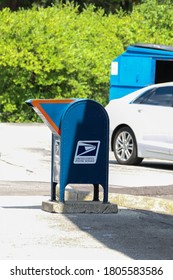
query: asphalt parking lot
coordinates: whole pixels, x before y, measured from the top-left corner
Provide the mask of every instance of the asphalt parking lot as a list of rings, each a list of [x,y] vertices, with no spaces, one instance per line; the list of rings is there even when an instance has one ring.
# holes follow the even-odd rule
[[[41,208],[42,202],[50,199],[50,179],[51,135],[49,129],[42,124],[0,124],[0,217],[3,224],[0,231],[0,259],[116,259],[173,259],[173,219],[171,210],[172,204],[172,186],[173,178],[171,162],[147,161],[137,167],[124,167],[117,165],[112,154],[110,154],[109,173],[110,199],[111,203],[118,203],[118,214],[57,214],[45,212]],[[167,209],[161,208],[163,202]],[[86,190],[89,198],[90,191]]]

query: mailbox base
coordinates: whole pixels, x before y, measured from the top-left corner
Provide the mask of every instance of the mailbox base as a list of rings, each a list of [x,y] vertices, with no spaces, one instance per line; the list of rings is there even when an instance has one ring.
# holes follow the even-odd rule
[[[118,208],[117,204],[107,203],[98,202],[92,201],[68,201],[64,203],[62,203],[58,201],[45,201],[47,202],[42,202],[42,209],[45,211],[53,213],[72,213],[91,214],[89,213],[96,214],[105,214],[118,213]]]

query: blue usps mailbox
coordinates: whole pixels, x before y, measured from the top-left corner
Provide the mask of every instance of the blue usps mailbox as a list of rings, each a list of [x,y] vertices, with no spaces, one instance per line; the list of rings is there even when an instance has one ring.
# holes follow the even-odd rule
[[[68,184],[93,184],[94,188],[94,193],[93,200],[95,201],[99,200],[99,185],[103,186],[103,202],[108,203],[108,170],[109,148],[109,119],[107,113],[102,105],[95,101],[87,99],[52,100],[39,100],[29,100],[25,102],[34,108],[38,114],[49,127],[52,131],[52,162],[51,185],[51,200],[56,200],[56,186],[59,182],[59,201],[64,203],[65,189]]]

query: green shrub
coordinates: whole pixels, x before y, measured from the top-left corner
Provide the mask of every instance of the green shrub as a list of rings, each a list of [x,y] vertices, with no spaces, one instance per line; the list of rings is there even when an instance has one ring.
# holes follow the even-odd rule
[[[1,121],[35,121],[35,116],[32,111],[27,109],[24,100],[32,98],[66,98],[71,97],[78,98],[91,98],[97,100],[105,105],[108,99],[110,65],[111,60],[123,50],[121,43],[115,36],[110,38],[109,29],[101,11],[94,13],[92,7],[89,8],[79,15],[76,8],[68,5],[64,7],[61,6],[42,9],[21,10],[13,13],[6,9],[0,13],[0,19],[1,23],[0,30],[0,102],[1,105],[0,116]]]
[[[108,102],[109,90],[110,64],[112,60],[124,51],[125,47],[130,44],[140,42],[164,44],[172,45],[172,20],[173,10],[172,6],[166,5],[153,5],[152,1],[148,0],[143,5],[137,6],[131,14],[126,14],[121,11],[115,15],[104,16],[103,10],[94,11],[94,6],[87,7],[82,13],[78,13],[77,7],[70,5],[58,5],[53,7],[25,10],[20,10],[17,12],[12,12],[8,9],[4,9],[0,13],[0,121],[18,122],[37,121],[37,116],[25,104],[24,100],[39,98],[90,98],[98,101],[104,105]]]

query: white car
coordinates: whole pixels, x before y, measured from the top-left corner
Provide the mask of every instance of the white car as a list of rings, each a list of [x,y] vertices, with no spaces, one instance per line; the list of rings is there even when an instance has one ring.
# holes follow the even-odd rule
[[[168,160],[173,160],[173,82],[168,82],[170,83],[155,84],[141,89],[118,99],[111,100],[105,108],[109,116],[110,122],[110,146],[112,151],[114,151],[115,157],[118,163],[123,164],[138,164],[145,158],[154,158]]]

